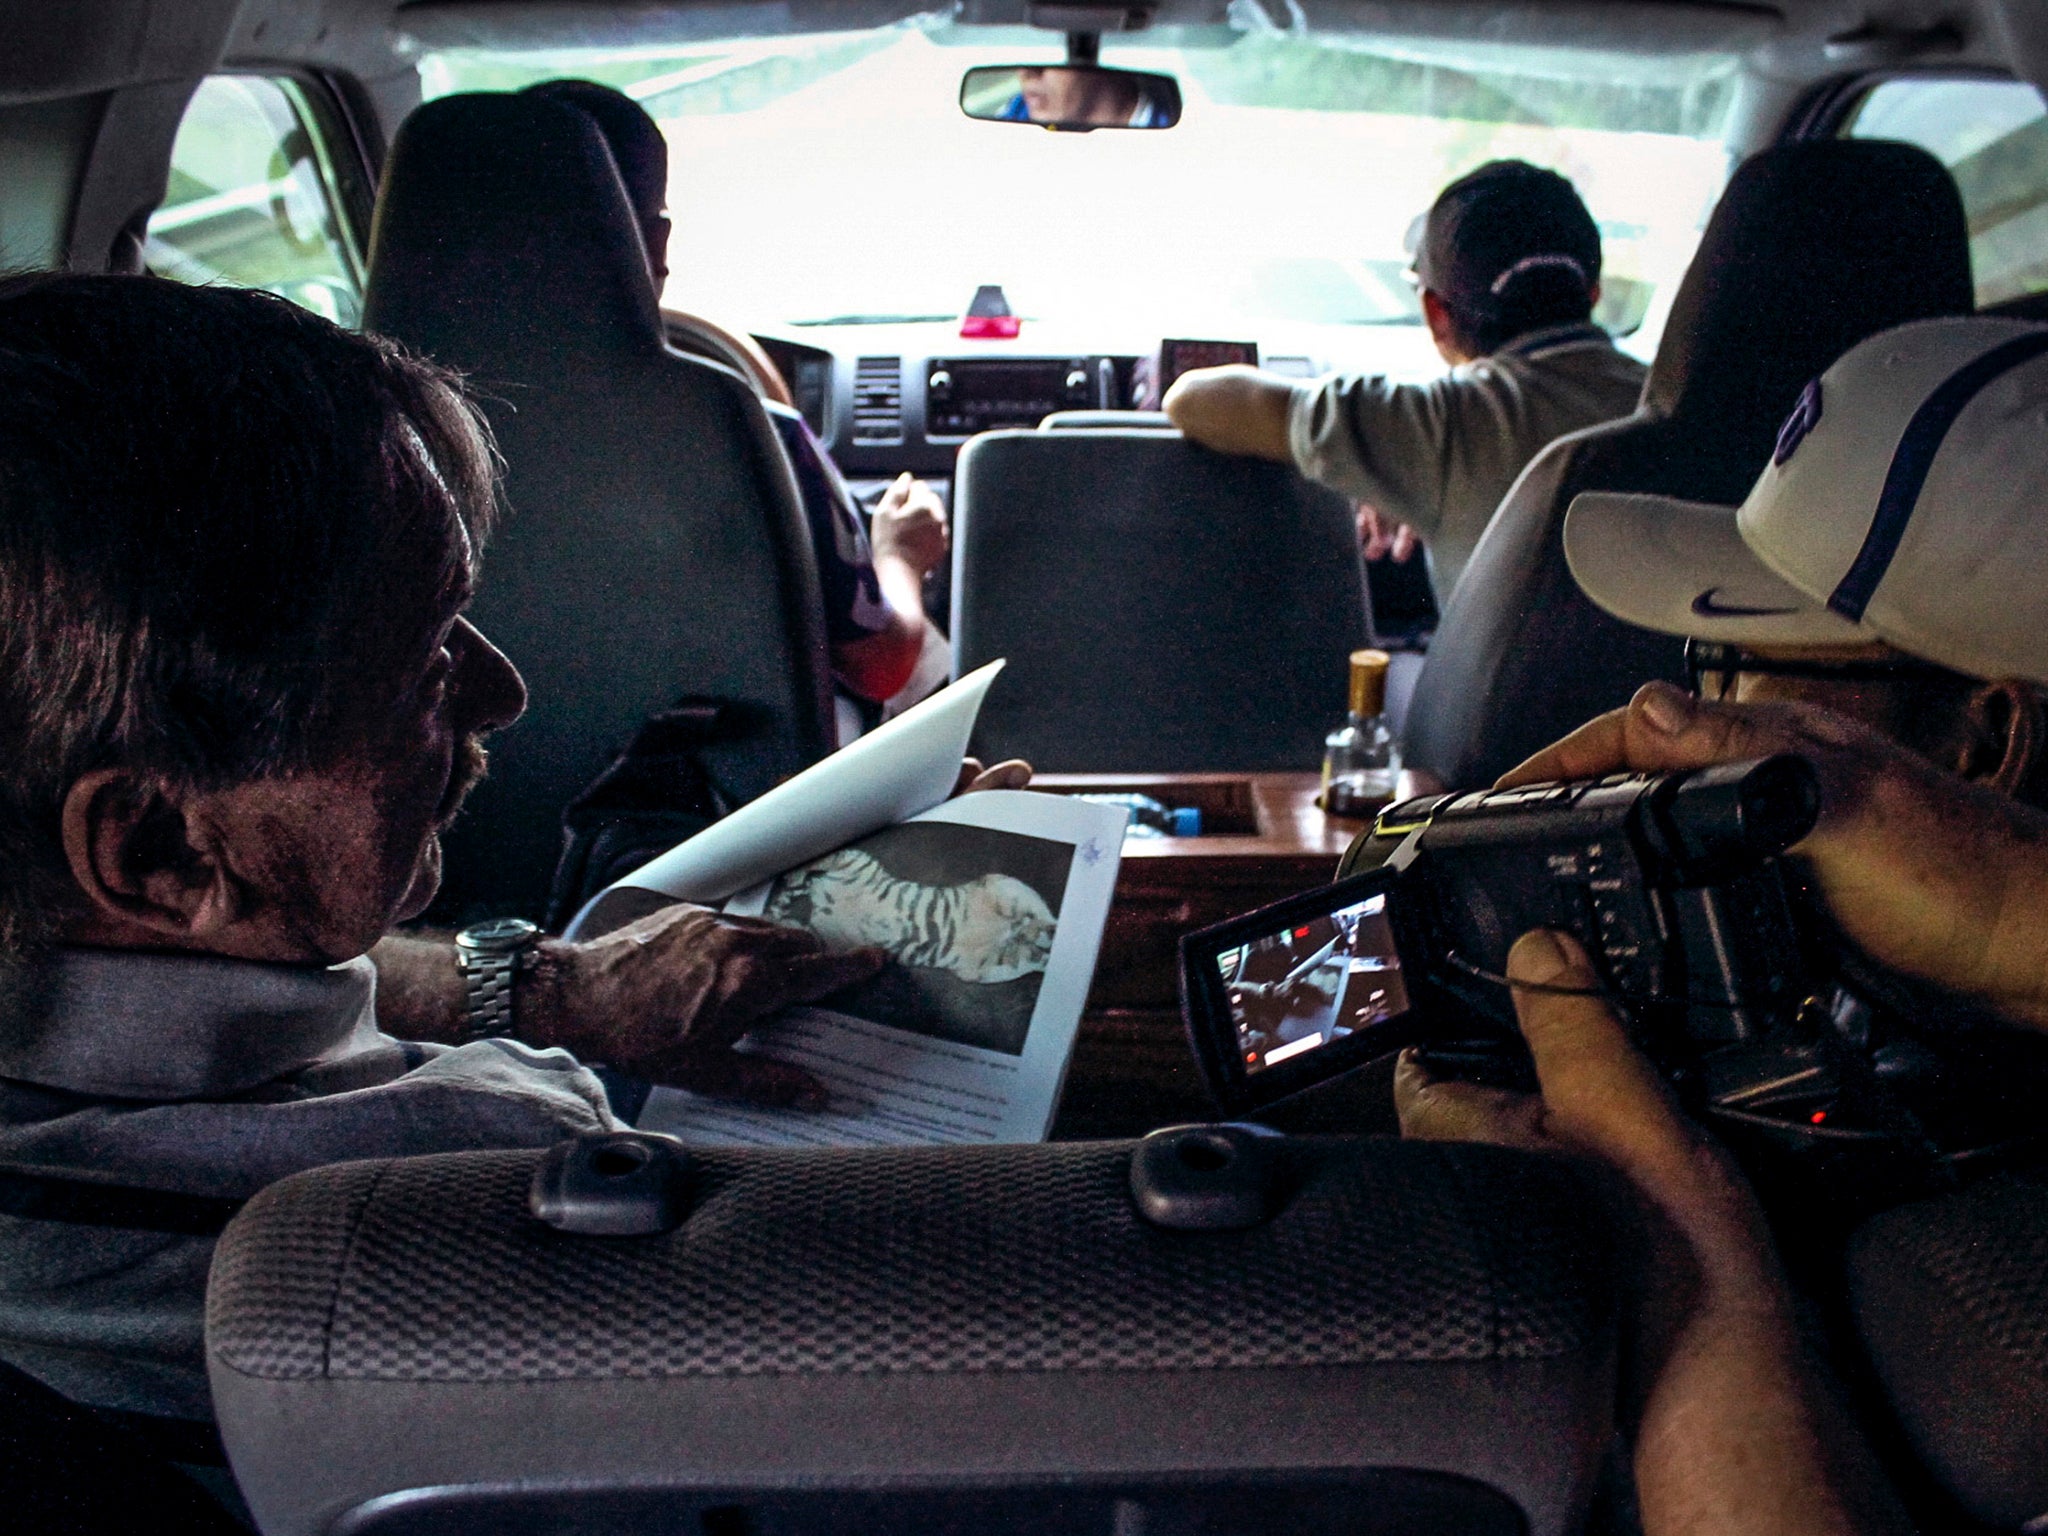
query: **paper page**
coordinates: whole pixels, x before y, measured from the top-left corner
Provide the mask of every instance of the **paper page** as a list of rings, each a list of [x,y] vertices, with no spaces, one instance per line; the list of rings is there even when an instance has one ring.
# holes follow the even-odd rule
[[[885,826],[905,821],[942,802],[952,792],[983,697],[1004,663],[992,661],[703,830],[591,898],[563,934],[572,941],[594,937],[649,909],[643,896],[613,897],[621,891],[657,893],[670,899],[713,904]]]
[[[879,942],[897,958],[881,975],[817,1007],[792,1010],[752,1033],[741,1047],[803,1066],[826,1083],[832,1101],[824,1113],[751,1108],[657,1087],[637,1123],[694,1144],[843,1145],[1042,1140],[1050,1129],[1093,972],[1116,878],[1126,813],[1120,808],[1030,792],[996,791],[959,797],[736,897],[726,910],[766,916],[818,932],[834,950]]]

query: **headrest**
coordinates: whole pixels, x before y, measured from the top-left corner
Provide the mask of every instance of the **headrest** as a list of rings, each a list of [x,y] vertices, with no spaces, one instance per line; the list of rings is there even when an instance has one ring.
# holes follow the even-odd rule
[[[237,1480],[267,1536],[442,1530],[1110,1531],[1107,1497],[1099,1519],[908,1518],[906,1497],[1104,1492],[1150,1506],[1133,1482],[1275,1478],[1269,1506],[1228,1519],[1124,1519],[1117,1530],[1576,1531],[1611,1424],[1613,1256],[1598,1187],[1578,1165],[1490,1148],[1372,1138],[1224,1138],[1185,1127],[1145,1143],[695,1150],[652,1180],[585,1160],[626,1140],[603,1136],[569,1149],[470,1153],[332,1165],[271,1185],[224,1233],[210,1275],[206,1330],[214,1401]],[[1302,1479],[1353,1479],[1342,1523],[1287,1519],[1287,1500]],[[886,1499],[865,1518],[776,1518],[775,1499],[801,1491]],[[1405,1503],[1384,1476],[1459,1479],[1492,1513]],[[397,1506],[442,1498],[468,1504],[468,1518],[403,1522]],[[582,1498],[546,1520],[504,1504],[524,1491]],[[600,1501],[636,1490],[652,1500],[631,1520]]]
[[[1910,320],[1970,313],[1974,303],[1967,228],[1958,191],[1944,167],[1926,151],[1902,143],[1840,140],[1787,145],[1764,150],[1738,167],[1710,220],[1675,300],[1643,399],[1653,414],[1712,422],[1720,432],[1775,431],[1805,386],[1857,341]]]
[[[540,96],[475,93],[447,97],[420,107],[402,123],[388,157],[373,226],[364,326],[396,338],[444,363],[493,378],[509,360],[662,351],[661,324],[640,234],[612,158],[598,129],[584,114]]]

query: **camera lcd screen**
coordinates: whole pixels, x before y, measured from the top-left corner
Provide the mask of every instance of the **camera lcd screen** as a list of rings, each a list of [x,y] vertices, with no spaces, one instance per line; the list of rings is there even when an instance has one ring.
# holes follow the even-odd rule
[[[1181,991],[1191,1046],[1213,1096],[1228,1113],[1260,1109],[1420,1039],[1423,1026],[1411,973],[1400,957],[1417,953],[1395,870],[1375,869],[1185,935],[1180,942]]]
[[[1386,913],[1386,895],[1381,893],[1224,949],[1215,958],[1246,1074],[1260,1073],[1387,1021],[1408,1010],[1408,998]]]

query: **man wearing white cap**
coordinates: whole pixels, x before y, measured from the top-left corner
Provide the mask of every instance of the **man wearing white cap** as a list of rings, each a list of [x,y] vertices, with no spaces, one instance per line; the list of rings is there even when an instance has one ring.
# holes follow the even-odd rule
[[[1640,496],[1582,494],[1571,506],[1563,535],[1571,571],[1591,599],[1625,622],[1685,636],[1695,685],[1709,697],[1806,700],[1863,721],[1947,769],[2040,802],[2047,731],[2038,684],[2048,680],[2048,327],[1984,318],[1925,321],[1884,333],[1855,347],[1808,388],[1781,433],[1773,459],[1739,509]]]
[[[1730,703],[1655,684],[1504,776],[1501,785],[1686,769],[1789,751],[1807,756],[1822,776],[1823,814],[1797,853],[1841,935],[1881,966],[1973,1000],[2016,1026],[2048,1031],[2048,816],[2014,799],[2031,788],[2043,736],[2037,685],[2048,669],[2048,328],[1983,318],[1913,324],[1860,343],[1808,389],[1780,437],[1773,459],[1740,509],[1633,496],[1581,495],[1566,518],[1566,557],[1589,597],[1628,622],[1689,636],[1695,680]],[[1798,1532],[1903,1529],[1879,1468],[1806,1356],[1762,1220],[1740,1176],[1678,1108],[1604,1003],[1582,948],[1561,934],[1525,935],[1508,964],[1542,1092],[1528,1097],[1437,1079],[1416,1059],[1401,1062],[1395,1092],[1404,1134],[1568,1151],[1615,1165],[1676,1245],[1677,1264],[1645,1266],[1643,1310],[1658,1317],[1634,1429],[1634,1468],[1644,1531]]]

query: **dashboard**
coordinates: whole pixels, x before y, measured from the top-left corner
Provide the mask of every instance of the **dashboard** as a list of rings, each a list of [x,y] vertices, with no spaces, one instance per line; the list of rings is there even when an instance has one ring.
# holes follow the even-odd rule
[[[1033,428],[1052,411],[1150,409],[1160,389],[1183,369],[1231,361],[1258,362],[1271,372],[1303,379],[1355,361],[1287,336],[1195,342],[1115,330],[1109,335],[1028,322],[1017,339],[983,340],[963,337],[955,322],[914,321],[794,328],[755,336],[789,381],[796,404],[855,486],[907,471],[935,481],[949,478],[959,445],[978,432],[1008,427]],[[1375,330],[1372,355],[1356,360],[1379,371],[1424,377],[1441,369],[1420,326]]]

